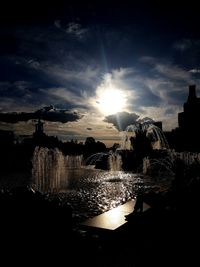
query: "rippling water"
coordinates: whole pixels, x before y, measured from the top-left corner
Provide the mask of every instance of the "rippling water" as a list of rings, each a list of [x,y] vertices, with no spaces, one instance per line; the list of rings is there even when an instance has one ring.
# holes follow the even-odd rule
[[[59,196],[63,201],[71,205],[73,212],[73,217],[77,222],[104,212],[124,203],[128,200],[135,197],[135,195],[139,187],[143,187],[145,191],[154,190],[159,190],[167,186],[168,180],[164,179],[157,181],[149,177],[128,172],[118,171],[106,171],[82,167],[84,168],[71,169],[67,169],[65,177],[62,177],[54,186],[53,190],[49,187],[52,183],[49,184],[49,179],[43,180],[40,186],[40,191],[47,192],[51,191],[50,196]]]

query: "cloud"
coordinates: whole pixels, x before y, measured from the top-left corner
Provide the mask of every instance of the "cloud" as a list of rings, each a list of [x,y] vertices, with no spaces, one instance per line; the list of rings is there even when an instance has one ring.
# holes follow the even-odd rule
[[[94,107],[99,108],[99,99],[104,91],[110,86],[122,92],[124,99],[125,104],[124,111],[133,112],[138,112],[142,106],[148,107],[153,106],[157,106],[162,103],[162,99],[158,90],[157,92],[154,87],[149,84],[150,79],[150,75],[134,68],[118,68],[120,69],[115,69],[111,72],[104,75],[102,79],[100,84],[96,87],[96,96],[90,101]],[[157,79],[153,80],[156,81]],[[156,82],[153,83],[156,84]]]
[[[167,78],[172,81],[176,81],[181,80],[188,81],[192,79],[191,74],[186,70],[178,66],[168,63],[158,63],[158,61],[155,65],[154,69],[161,75],[166,78]]]
[[[199,69],[191,69],[194,71],[189,71],[170,62],[151,57],[143,57],[140,61],[140,68],[132,67],[113,69],[109,72],[102,74],[102,69],[94,65],[90,61],[86,62],[74,58],[73,66],[70,67],[65,64],[51,64],[48,62],[39,62],[37,71],[42,78],[44,87],[38,80],[31,81],[21,80],[13,82],[0,82],[1,98],[1,112],[15,111],[19,112],[24,111],[28,113],[34,114],[34,110],[43,106],[48,106],[53,101],[54,105],[63,109],[78,110],[85,113],[96,112],[94,116],[95,120],[100,114],[99,106],[97,102],[99,94],[107,85],[110,81],[114,87],[122,91],[126,98],[126,104],[124,111],[131,113],[135,113],[141,116],[147,116],[157,120],[164,119],[163,127],[165,128],[166,122],[166,118],[173,121],[175,128],[177,116],[176,111],[181,108],[187,98],[188,88],[188,84],[195,83],[194,77],[194,72]],[[31,69],[35,70],[33,58],[28,64]],[[168,109],[175,111],[167,114],[163,111]],[[96,128],[91,124],[86,127],[92,128],[94,133]],[[59,114],[50,116],[52,120]],[[12,116],[14,121],[17,121],[16,116]],[[45,78],[48,83],[44,84]],[[160,112],[161,107],[163,109],[161,114]],[[23,113],[23,117],[28,116]],[[145,65],[145,71],[142,69]]]
[[[89,62],[74,58],[71,58],[73,64],[51,64],[46,61],[37,62],[35,59],[21,60],[20,68],[29,72],[28,77],[25,71],[25,80],[17,80],[13,82],[10,81],[0,82],[0,90],[1,94],[0,98],[1,102],[1,106],[0,110],[5,112],[16,111],[29,111],[31,106],[31,112],[45,105],[48,105],[52,103],[52,97],[56,97],[53,102],[57,107],[68,108],[80,108],[88,107],[87,100],[94,92],[94,88],[98,83],[100,79],[100,69]],[[30,73],[31,77],[29,77]]]
[[[184,51],[189,49],[192,45],[192,41],[189,39],[183,39],[183,40],[176,42],[173,46],[174,49],[178,50],[183,52]]]
[[[83,28],[81,24],[80,23],[72,22],[68,23],[67,25],[63,22],[60,20],[55,20],[54,22],[54,26],[59,29],[63,31],[62,32],[66,34],[66,33],[71,36],[75,37],[80,40],[84,38],[86,34],[89,30],[87,28]]]
[[[55,20],[54,23],[55,27],[56,27],[60,29],[61,27],[61,21],[59,20]]]
[[[77,108],[85,110],[88,110],[89,108],[88,106],[87,93],[83,92],[77,92],[79,93],[73,92],[72,92],[66,88],[58,87],[59,88],[55,88],[41,89],[42,92],[47,95],[50,100],[53,96],[54,98],[54,100],[58,102],[57,103],[61,105],[61,104],[65,103],[65,107],[67,105],[68,107],[77,109]]]
[[[72,23],[68,23],[66,31],[66,33],[76,36],[76,37],[81,39],[88,31],[89,30],[85,28],[81,28],[83,27],[78,23],[70,22]]]
[[[178,113],[182,111],[183,109],[182,105],[184,104],[182,102],[180,107],[180,105],[171,105],[159,107],[154,107],[150,108],[147,110],[143,109],[142,111],[145,116],[150,116],[156,121],[162,121],[163,125],[163,130],[165,131],[169,131],[174,128],[178,126]]]
[[[87,131],[91,131],[93,129],[89,127],[85,129],[89,130]]]
[[[190,72],[185,68],[174,64],[168,60],[150,57],[143,57],[141,60],[142,64],[139,69],[133,68],[126,68],[114,69],[109,74],[109,79],[116,88],[120,88],[127,97],[127,102],[124,111],[137,114],[141,117],[149,117],[156,121],[163,120],[163,129],[168,130],[177,126],[178,121],[177,117],[177,113],[181,111],[183,107],[183,103],[187,100],[188,90],[188,85],[191,84],[200,84],[200,80],[192,76],[197,71]],[[119,122],[111,116],[111,120],[117,129],[121,130]],[[106,82],[102,79],[102,88]],[[145,62],[145,70],[143,70],[144,64]],[[93,104],[98,106],[98,102]]]
[[[96,94],[90,98],[90,104],[100,112],[104,114],[103,110],[101,111],[99,107],[98,97],[100,96],[102,91],[108,87],[107,84],[112,84],[113,87],[122,91],[126,99],[126,104],[123,111],[125,115],[133,113],[141,117],[147,117],[151,118],[155,121],[163,120],[163,129],[168,130],[177,126],[177,113],[181,111],[183,104],[187,98],[188,90],[188,84],[195,83],[192,73],[185,69],[172,63],[168,60],[160,59],[146,56],[140,59],[141,64],[139,69],[134,67],[114,69],[110,72],[103,75],[100,83],[96,88]],[[127,122],[127,115],[124,120],[120,116],[112,115],[106,117],[104,121],[113,124],[117,130],[124,130],[128,124],[135,123],[132,117]],[[145,72],[143,69],[145,64]],[[164,112],[167,111],[171,110],[171,112]]]
[[[190,73],[189,74],[187,69],[175,64],[168,60],[162,58],[158,58],[152,57],[144,56],[139,59],[139,61],[143,64],[145,63],[147,68],[148,66],[151,68],[146,69],[145,77],[153,79],[155,76],[155,81],[156,79],[158,83],[161,79],[164,81],[169,83],[170,82],[185,81],[189,81],[193,78],[192,77]]]
[[[12,123],[16,123],[22,121],[27,121],[41,118],[42,119],[47,121],[56,122],[60,122],[64,123],[72,121],[77,121],[83,116],[75,112],[71,112],[67,110],[57,109],[52,106],[48,106],[34,112],[28,112],[30,113],[23,112],[19,113],[15,112],[9,113],[0,113],[0,120],[1,122]]]
[[[52,106],[47,106],[35,112],[35,114],[36,114],[44,120],[55,122],[60,122],[65,123],[71,121],[76,121],[83,117],[82,116],[76,112],[72,112],[68,110],[62,109],[57,109]]]
[[[92,136],[97,140],[112,140],[116,139],[120,140],[120,136],[119,133],[115,127],[113,127],[107,128],[112,124],[106,123],[108,122],[103,121],[104,117],[101,117],[99,114],[91,112],[90,113],[86,113],[80,120],[67,123],[66,125],[62,124],[60,124],[59,129],[62,127],[63,128],[62,132],[65,133],[65,138],[75,138],[72,136],[76,136],[77,139],[84,139],[90,135],[91,135],[91,131],[92,131]],[[71,133],[71,137],[67,137],[67,136]],[[87,130],[89,129],[87,128],[91,128],[93,130]],[[55,127],[56,131],[58,130]]]
[[[41,66],[41,71],[45,73],[52,79],[55,81],[59,82],[60,85],[66,85],[66,81],[68,83],[68,87],[70,85],[75,87],[75,85],[79,85],[80,87],[80,84],[91,88],[91,84],[96,84],[98,80],[98,76],[100,71],[98,67],[92,66],[91,66],[85,62],[82,62],[74,58],[70,60],[74,61],[70,67],[65,65],[52,64],[46,65]]]
[[[106,122],[111,123],[115,126],[118,131],[124,131],[128,125],[134,124],[137,120],[139,117],[140,116],[134,113],[123,112],[119,112],[119,113],[112,115],[106,116],[104,120]]]
[[[197,78],[198,68],[192,67],[197,65],[192,65],[188,68],[184,68],[167,60],[146,55],[138,60],[136,57],[129,67],[122,67],[118,68],[114,66],[104,69],[100,64],[96,56],[90,55],[89,45],[82,48],[72,45],[78,41],[71,36],[81,35],[82,26],[78,23],[68,24],[66,35],[66,28],[59,19],[53,23],[58,28],[53,31],[45,31],[45,34],[38,28],[29,35],[23,31],[19,35],[21,39],[24,34],[25,41],[20,43],[20,48],[24,57],[15,57],[13,62],[21,62],[17,67],[17,75],[12,71],[12,82],[3,82],[0,84],[1,98],[0,96],[1,107],[0,112],[17,111],[23,111],[32,113],[41,107],[46,106],[52,103],[52,98],[55,106],[65,109],[76,110],[86,113],[96,110],[95,119],[99,116],[97,91],[107,86],[106,81],[110,80],[114,87],[120,90],[125,94],[126,100],[125,112],[134,113],[159,119],[169,119],[177,118],[176,110],[182,108],[182,104],[186,99],[188,91],[188,84],[198,82]],[[41,39],[49,41],[45,41],[47,49],[39,49],[41,44]],[[91,128],[95,132],[97,128],[90,124],[87,128]],[[111,55],[105,54],[106,60],[109,62]],[[168,108],[173,112],[165,113]],[[33,37],[33,46],[30,38]],[[83,126],[87,133],[86,126]],[[123,66],[121,63],[117,66]],[[161,107],[163,110],[160,114]],[[58,30],[61,26],[62,30]]]
[[[39,62],[33,59],[31,59],[27,61],[27,64],[32,68],[37,70],[41,69],[41,66]]]
[[[196,69],[198,68],[189,70],[189,72],[195,74],[200,73],[200,69]]]

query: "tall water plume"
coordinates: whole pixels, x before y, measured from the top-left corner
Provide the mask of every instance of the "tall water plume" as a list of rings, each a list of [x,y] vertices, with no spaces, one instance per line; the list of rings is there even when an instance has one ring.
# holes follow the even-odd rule
[[[144,146],[144,144],[151,146],[152,149],[165,149],[169,147],[166,139],[161,129],[155,125],[151,122],[147,121],[148,122],[136,122],[135,124],[127,126],[123,136],[121,148],[127,150],[136,150],[138,146],[139,147]]]
[[[36,190],[43,192],[58,192],[62,184],[67,184],[67,177],[68,169],[73,168],[80,168],[82,164],[82,155],[76,156],[72,156],[70,155],[64,156],[62,152],[57,148],[51,149],[44,147],[36,147],[33,154],[32,163],[32,175],[33,185]]]
[[[122,169],[122,160],[121,155],[115,152],[115,153],[110,154],[108,158],[108,160],[109,170],[114,171],[121,171]]]

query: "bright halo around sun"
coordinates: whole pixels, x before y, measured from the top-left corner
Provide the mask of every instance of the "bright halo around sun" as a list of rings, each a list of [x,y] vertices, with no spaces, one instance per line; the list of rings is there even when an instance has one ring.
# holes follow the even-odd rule
[[[104,114],[106,115],[113,114],[123,111],[124,107],[125,109],[126,101],[126,96],[123,92],[122,90],[117,89],[110,87],[112,88],[106,88],[100,92],[99,93],[99,97],[97,102],[99,110]]]

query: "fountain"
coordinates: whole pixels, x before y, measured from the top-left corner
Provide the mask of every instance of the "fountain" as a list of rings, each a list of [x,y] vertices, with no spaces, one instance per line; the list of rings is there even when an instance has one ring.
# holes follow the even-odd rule
[[[89,157],[85,159],[85,165],[96,165],[97,163],[98,162],[102,160],[104,159],[102,158],[107,158],[109,154],[107,153],[102,152],[98,152],[98,153],[93,154],[89,156]]]
[[[96,169],[100,169],[114,171],[118,171],[122,170],[122,160],[121,155],[116,152],[112,153],[113,152],[106,152],[108,153],[103,152],[99,152],[99,153],[92,154],[92,155],[88,157],[85,161],[85,165],[94,165]]]
[[[137,172],[141,172],[143,167],[143,159],[149,157],[156,157],[160,156],[160,151],[166,151],[168,148],[168,144],[166,139],[161,129],[155,125],[154,125],[152,120],[145,120],[141,121],[138,121],[134,124],[127,126],[127,127],[123,134],[121,147],[115,151],[120,154],[122,159],[122,169],[125,170]]]
[[[43,192],[57,192],[59,189],[61,184],[67,182],[66,178],[67,176],[67,169],[74,168],[80,168],[82,165],[82,155],[74,156],[69,155],[65,156],[63,154],[58,148],[51,149],[44,147],[36,147],[33,154],[32,165],[33,165],[32,172],[33,187],[37,190]]]
[[[111,171],[121,171],[122,169],[122,159],[121,155],[116,152],[115,152],[111,154],[110,154],[108,158],[108,163],[110,172]]]
[[[127,126],[127,127],[124,133],[121,149],[136,150],[141,150],[141,147],[143,150],[160,149],[166,149],[169,147],[166,139],[161,129],[152,123],[152,121],[146,121],[142,122],[136,122],[135,124]]]
[[[59,197],[64,203],[68,203],[72,208],[75,221],[83,220],[84,218],[93,216],[115,207],[134,197],[138,187],[143,186],[147,191],[151,185],[148,177],[143,179],[139,175],[131,173],[122,172],[122,156],[118,153],[113,153],[109,152],[92,154],[88,159],[83,161],[82,155],[77,156],[65,155],[57,148],[51,149],[44,147],[36,147],[32,159],[32,188],[46,194],[50,198]],[[107,159],[100,164],[106,163],[106,169],[94,168],[88,167],[87,164],[95,164],[97,168],[103,158]]]
[[[124,203],[131,198],[134,198],[138,188],[144,188],[144,192],[153,191],[158,192],[167,190],[171,185],[172,180],[177,172],[180,177],[180,165],[178,165],[178,159],[180,159],[184,166],[183,172],[191,167],[188,167],[197,162],[200,167],[200,154],[185,152],[179,153],[169,149],[165,138],[161,130],[150,122],[145,122],[128,126],[124,135],[122,146],[114,151],[101,152],[91,155],[85,160],[82,155],[77,156],[65,155],[57,148],[52,149],[41,147],[36,147],[34,152],[32,161],[33,165],[32,174],[34,189],[53,195],[58,194],[72,206],[74,216],[77,216],[78,220],[84,218],[93,216]],[[189,172],[185,177],[188,178],[193,173]],[[194,173],[196,176],[197,171],[194,167]]]
[[[127,171],[141,172],[143,163],[143,159],[149,156],[155,156],[156,153],[160,155],[159,152],[154,151],[163,151],[168,149],[168,144],[166,139],[161,129],[155,125],[153,123],[151,120],[145,120],[143,121],[134,123],[136,124],[129,125],[123,135],[122,142],[121,146],[114,151],[106,152],[101,152],[90,155],[85,161],[85,165],[94,165],[98,169],[109,170],[114,171],[118,171],[122,170]]]

